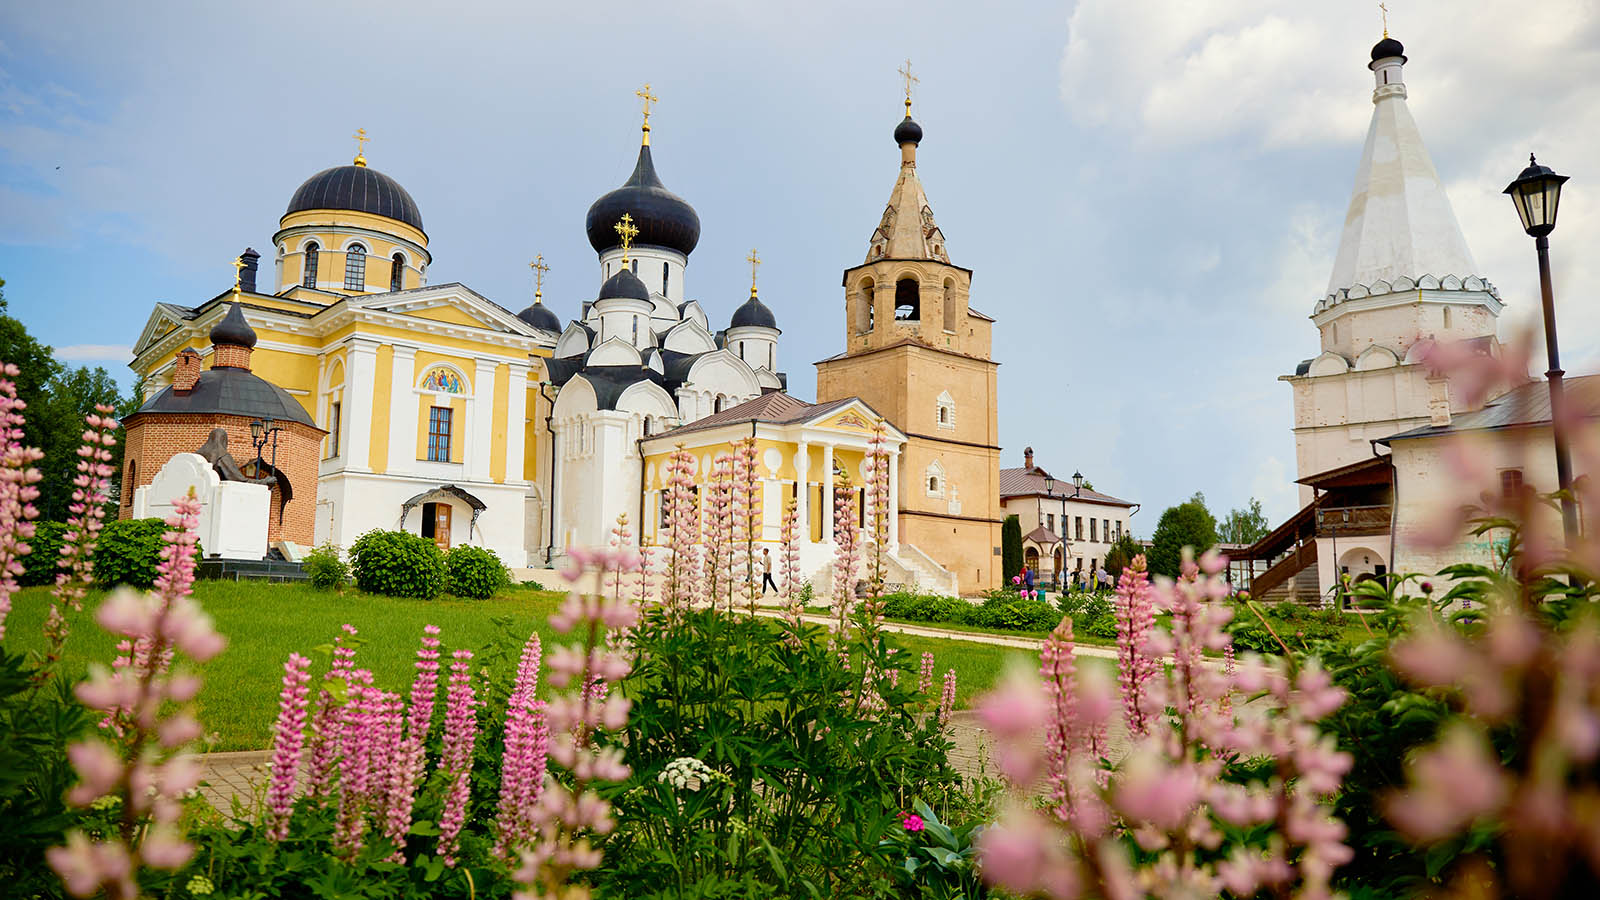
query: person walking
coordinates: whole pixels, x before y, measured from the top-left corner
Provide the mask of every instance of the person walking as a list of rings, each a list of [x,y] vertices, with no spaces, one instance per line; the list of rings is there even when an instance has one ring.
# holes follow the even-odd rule
[[[763,570],[762,597],[766,595],[769,585],[774,593],[780,593],[772,574],[772,558],[770,552],[770,548],[763,548],[762,564]]]
[[[1025,591],[1031,592],[1034,588],[1035,580],[1033,570],[1029,567],[1025,566],[1023,572],[1023,586]]]

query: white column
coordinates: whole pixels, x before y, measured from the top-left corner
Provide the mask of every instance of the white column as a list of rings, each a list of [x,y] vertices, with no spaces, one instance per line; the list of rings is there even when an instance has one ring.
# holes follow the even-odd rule
[[[415,387],[415,347],[396,344],[393,348],[393,369],[391,378],[389,420],[387,474],[409,474],[415,468],[418,421],[418,402]]]
[[[899,537],[898,530],[899,524],[898,515],[899,455],[898,451],[890,451],[888,456],[889,478],[887,506],[889,533],[889,549],[891,553],[898,551]]]
[[[554,433],[550,450],[552,471],[548,501],[551,507],[550,518],[550,534],[547,538],[547,544],[557,552],[564,550],[564,533],[565,525],[562,513],[562,505],[565,501],[566,485],[562,482],[566,468],[564,460],[568,429],[564,428],[560,422],[553,423]]]
[[[375,386],[377,342],[369,340],[356,339],[351,341],[347,355],[346,382],[341,412],[347,437],[341,448],[347,471],[370,472],[370,449],[374,415],[373,400]]]
[[[476,361],[472,398],[468,403],[464,475],[470,481],[488,481],[490,452],[493,438],[493,407],[496,384],[496,365],[494,361],[480,359]]]
[[[525,483],[524,466],[527,407],[527,385],[529,366],[518,363],[509,365],[508,380],[508,399],[505,483]]]
[[[806,544],[811,542],[811,535],[808,512],[809,493],[807,479],[809,464],[809,442],[799,441],[794,462],[796,477],[797,533],[796,538],[798,544]]]
[[[823,542],[832,542],[834,535],[834,444],[828,443],[823,445],[823,459],[822,463],[824,483],[821,501],[823,518]]]

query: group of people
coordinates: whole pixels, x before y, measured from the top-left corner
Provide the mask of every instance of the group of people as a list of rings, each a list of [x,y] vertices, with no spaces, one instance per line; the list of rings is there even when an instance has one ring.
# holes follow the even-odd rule
[[[1103,566],[1091,570],[1086,573],[1081,566],[1069,575],[1064,577],[1064,583],[1057,586],[1062,590],[1071,591],[1087,590],[1094,591],[1113,588],[1115,583]],[[1027,591],[1033,591],[1038,580],[1037,574],[1031,567],[1025,565],[1020,575],[1022,588]]]

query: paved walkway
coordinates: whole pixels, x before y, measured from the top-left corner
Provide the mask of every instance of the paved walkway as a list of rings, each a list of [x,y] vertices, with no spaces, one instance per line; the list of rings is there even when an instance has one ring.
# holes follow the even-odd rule
[[[884,631],[933,638],[967,641],[975,643],[1035,651],[1042,650],[1043,638],[963,631],[909,623],[884,622],[880,626]],[[1112,659],[1116,658],[1116,648],[1075,644],[1074,655]],[[836,622],[832,617],[808,613],[801,616],[808,623],[830,626]],[[756,615],[783,619],[786,615],[783,611],[769,609],[758,609]]]

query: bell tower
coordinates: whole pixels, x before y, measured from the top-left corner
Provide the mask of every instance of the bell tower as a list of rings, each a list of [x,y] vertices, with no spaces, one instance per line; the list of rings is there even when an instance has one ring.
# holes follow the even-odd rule
[[[963,594],[987,590],[998,584],[1000,533],[997,365],[990,357],[993,320],[968,306],[972,271],[950,263],[944,234],[935,220],[917,170],[917,153],[924,131],[910,116],[912,78],[909,65],[900,71],[906,80],[905,117],[893,131],[900,152],[900,168],[889,201],[870,239],[865,262],[845,270],[845,352],[818,363],[818,402],[859,396],[909,437],[900,459],[899,543],[917,548],[955,576]]]

